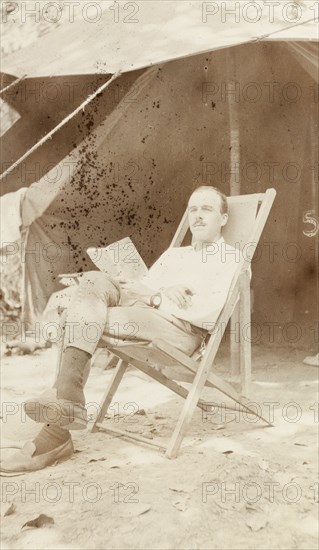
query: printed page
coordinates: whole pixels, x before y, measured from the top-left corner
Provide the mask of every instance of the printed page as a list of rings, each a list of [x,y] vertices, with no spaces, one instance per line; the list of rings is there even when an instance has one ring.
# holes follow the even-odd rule
[[[129,236],[102,248],[91,247],[87,249],[87,252],[94,264],[102,271],[114,277],[121,277],[132,280],[139,279],[145,275],[148,270],[143,260]]]

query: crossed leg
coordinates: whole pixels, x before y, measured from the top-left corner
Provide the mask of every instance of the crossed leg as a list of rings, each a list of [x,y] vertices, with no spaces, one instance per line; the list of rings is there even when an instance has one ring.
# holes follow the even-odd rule
[[[39,397],[25,402],[25,413],[37,422],[45,424],[36,438],[17,454],[16,458],[11,458],[10,463],[1,462],[1,471],[5,473],[36,470],[47,466],[59,459],[69,457],[74,451],[69,429],[82,429],[86,427],[85,397],[83,391],[87,376],[87,364],[101,340],[106,338],[151,341],[156,336],[175,346],[186,353],[191,354],[199,344],[200,337],[194,334],[189,324],[170,315],[156,310],[141,302],[131,306],[120,306],[120,288],[102,272],[88,272],[83,277],[70,305],[66,320],[66,329],[60,366],[54,387]]]

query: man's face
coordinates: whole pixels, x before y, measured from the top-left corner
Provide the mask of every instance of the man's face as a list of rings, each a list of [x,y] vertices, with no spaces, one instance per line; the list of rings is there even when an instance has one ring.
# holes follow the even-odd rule
[[[192,193],[188,205],[188,217],[190,229],[196,243],[217,241],[220,237],[221,229],[226,223],[228,218],[228,214],[221,214],[220,210],[221,204],[220,196],[212,190],[203,190]]]

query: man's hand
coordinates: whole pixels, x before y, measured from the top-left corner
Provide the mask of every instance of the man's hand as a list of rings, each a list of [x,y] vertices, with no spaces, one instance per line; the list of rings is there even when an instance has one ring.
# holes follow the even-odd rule
[[[121,289],[122,289],[133,292],[137,294],[143,295],[145,294],[149,295],[154,294],[154,291],[153,291],[148,287],[138,280],[125,280],[119,276],[118,281]]]
[[[192,296],[196,293],[191,287],[184,285],[174,285],[161,290],[161,294],[176,304],[180,308],[186,309],[192,305]]]
[[[116,280],[120,286],[121,292],[121,305],[133,305],[136,301],[141,301],[149,305],[151,295],[155,292],[139,281],[125,280],[121,277],[117,277]]]

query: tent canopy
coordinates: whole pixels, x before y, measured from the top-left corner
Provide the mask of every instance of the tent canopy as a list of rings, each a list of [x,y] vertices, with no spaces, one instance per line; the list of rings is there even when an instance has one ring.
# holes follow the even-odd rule
[[[82,3],[70,2],[68,16],[61,25],[29,46],[2,60],[2,72],[10,75],[35,77],[83,74],[126,72],[167,61],[199,53],[259,40],[271,40],[306,41],[318,39],[316,4],[307,1],[291,2],[237,1],[165,0],[141,0],[134,2],[117,2],[102,0],[98,2]],[[26,3],[30,11],[32,2],[23,3],[21,8],[17,7],[16,17],[22,16],[19,12]],[[56,18],[62,14],[56,13]]]

